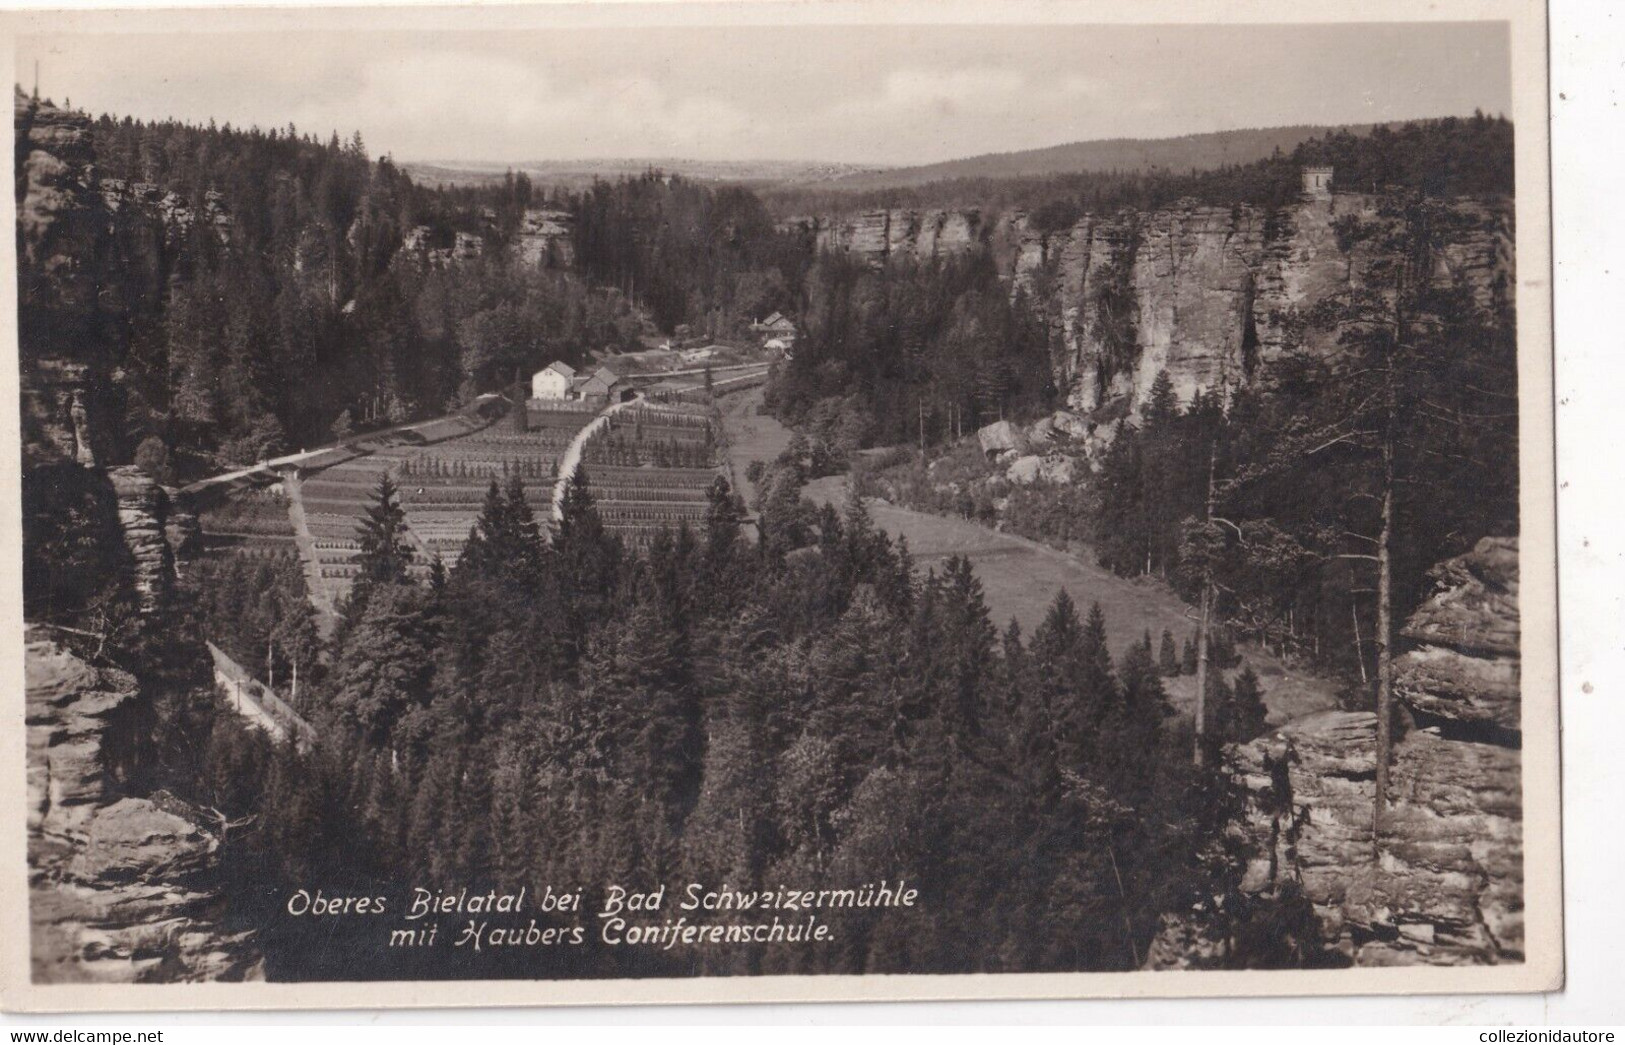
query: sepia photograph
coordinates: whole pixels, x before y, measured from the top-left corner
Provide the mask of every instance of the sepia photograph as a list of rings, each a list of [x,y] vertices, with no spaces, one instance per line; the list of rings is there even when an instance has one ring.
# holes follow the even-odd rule
[[[7,293],[8,512],[21,518],[7,620],[15,739],[0,767],[7,1008],[385,1005],[1551,990],[1562,984],[1544,5],[1507,2],[1392,5],[1158,3],[1130,15],[1095,3],[562,4],[531,8],[37,12],[3,16],[13,73],[14,284]]]

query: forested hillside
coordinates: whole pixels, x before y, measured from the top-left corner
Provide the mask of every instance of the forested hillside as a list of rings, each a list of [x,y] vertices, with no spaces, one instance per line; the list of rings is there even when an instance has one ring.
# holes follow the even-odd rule
[[[1086,141],[1006,153],[992,153],[927,165],[854,173],[838,179],[827,187],[843,191],[870,191],[878,189],[911,187],[952,180],[1029,178],[1082,173],[1150,173],[1156,171],[1193,171],[1245,165],[1293,149],[1306,140],[1336,133],[1363,135],[1372,131],[1371,125],[1338,127],[1303,125],[1229,130],[1167,138],[1126,138]]]
[[[1046,229],[1069,224],[1064,215],[1129,207],[1148,210],[1187,197],[1218,206],[1241,204],[1280,207],[1297,198],[1302,165],[1335,166],[1334,187],[1341,191],[1373,191],[1406,188],[1438,196],[1504,194],[1513,191],[1512,124],[1503,117],[1472,116],[1323,131],[1303,127],[1299,136],[1266,134],[1268,146],[1245,158],[1224,153],[1204,163],[1177,152],[1158,162],[1043,163],[1003,165],[993,158],[917,168],[920,178],[903,178],[904,172],[879,172],[825,184],[772,186],[761,191],[774,213],[783,216],[834,216],[878,209],[1021,209],[1035,214]],[[1087,149],[1112,143],[1083,143],[1058,149]],[[1128,141],[1126,149],[1156,144]]]
[[[101,405],[125,460],[149,436],[162,443],[183,475],[329,441],[336,431],[444,412],[555,358],[578,364],[590,354],[640,347],[639,337],[690,323],[720,336],[792,301],[800,265],[748,192],[704,188],[653,175],[546,199],[521,174],[478,189],[423,190],[386,158],[370,158],[360,137],[317,139],[299,132],[102,119],[89,123],[82,220],[88,225],[83,275],[107,288],[92,306],[52,310],[23,295],[25,346],[60,353],[65,341],[114,379]],[[573,215],[581,272],[529,262],[516,247],[527,212],[543,206]]]

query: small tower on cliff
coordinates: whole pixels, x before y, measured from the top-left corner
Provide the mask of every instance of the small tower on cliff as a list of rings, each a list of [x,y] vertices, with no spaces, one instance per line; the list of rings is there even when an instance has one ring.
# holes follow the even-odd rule
[[[1331,195],[1331,190],[1334,168],[1330,166],[1302,167],[1303,192],[1305,196],[1314,199],[1329,199]]]

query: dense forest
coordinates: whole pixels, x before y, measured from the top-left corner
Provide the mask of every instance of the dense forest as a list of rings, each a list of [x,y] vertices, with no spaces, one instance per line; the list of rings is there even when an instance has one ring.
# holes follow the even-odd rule
[[[1459,195],[1507,195],[1513,191],[1512,122],[1478,113],[1468,118],[1455,117],[1376,126],[1367,134],[1343,130],[1304,139],[1294,147],[1256,161],[1199,168],[1077,172],[1003,177],[949,176],[925,184],[867,189],[843,189],[828,185],[788,185],[763,188],[761,195],[776,215],[829,217],[880,209],[978,209],[989,211],[1047,212],[1054,227],[1064,223],[1064,216],[1126,208],[1153,209],[1187,197],[1216,206],[1239,204],[1278,208],[1296,200],[1301,186],[1300,169],[1306,165],[1334,165],[1334,190],[1363,192],[1413,190],[1440,197]]]
[[[994,627],[969,564],[957,559],[922,577],[904,548],[875,528],[859,502],[817,511],[798,494],[804,471],[790,458],[768,466],[759,543],[741,535],[742,506],[719,479],[703,531],[668,533],[642,558],[629,557],[603,529],[584,482],[573,483],[554,539],[543,540],[517,483],[492,491],[469,548],[453,570],[412,584],[393,489],[382,486],[364,527],[363,576],[332,645],[331,665],[303,693],[323,743],[305,756],[245,738],[231,722],[172,722],[168,747],[204,751],[197,777],[222,783],[206,796],[212,806],[257,825],[234,850],[236,917],[267,926],[273,976],[346,977],[1136,969],[1165,915],[1195,910],[1231,944],[1225,963],[1279,965],[1318,960],[1312,933],[1264,944],[1249,925],[1304,916],[1292,890],[1244,901],[1228,828],[1240,804],[1221,774],[1189,765],[1189,729],[1168,715],[1152,635],[1115,663],[1105,647],[1105,620],[1061,594],[1032,636]],[[580,946],[447,956],[380,949],[373,931],[290,920],[279,910],[295,887],[342,895],[403,894],[408,886],[556,890],[584,884],[595,903],[605,884],[726,883],[735,889],[843,887],[884,877],[903,877],[922,891],[920,909],[831,912],[837,936],[829,946],[659,950],[604,946],[591,926]],[[1246,739],[1263,728],[1257,685],[1215,688],[1212,743]],[[262,633],[259,611],[249,610],[242,627]]]
[[[592,354],[641,348],[641,338],[688,324],[715,337],[736,333],[768,311],[792,308],[807,255],[796,240],[776,233],[756,198],[743,189],[698,187],[653,173],[571,194],[543,195],[521,173],[481,188],[424,189],[386,158],[371,160],[359,135],[324,142],[291,128],[267,130],[104,119],[92,123],[96,176],[113,221],[96,261],[107,289],[86,335],[119,378],[111,406],[125,452],[154,437],[183,476],[328,441],[337,433],[444,412],[555,359],[581,364]],[[560,209],[572,217],[577,268],[528,261],[516,246],[532,208]],[[477,236],[482,248],[451,263],[430,263],[429,253],[451,247],[459,235]],[[44,328],[29,343],[56,341]]]
[[[1024,291],[1012,295],[985,251],[965,256],[878,268],[841,255],[823,255],[806,277],[802,327],[794,358],[779,369],[769,391],[768,405],[788,423],[809,428],[848,451],[864,446],[952,440],[1007,416],[1031,417],[1053,408],[1058,393],[1052,375],[1050,328]]]

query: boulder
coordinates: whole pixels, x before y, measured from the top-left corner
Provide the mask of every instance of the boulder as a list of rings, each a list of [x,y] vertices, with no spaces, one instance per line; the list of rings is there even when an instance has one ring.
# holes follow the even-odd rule
[[[1022,451],[1026,450],[1026,440],[1018,427],[1008,420],[1004,420],[985,426],[978,430],[977,436],[981,448],[984,454],[995,454],[1011,450]]]
[[[1034,423],[1029,429],[1029,438],[1034,442],[1082,441],[1088,439],[1091,433],[1088,423],[1079,415],[1068,410],[1057,410],[1053,414]]]
[[[1009,464],[1006,470],[1006,477],[1010,482],[1022,485],[1028,485],[1038,480],[1042,467],[1042,459],[1036,455],[1019,456]]]
[[[1076,469],[1072,459],[1062,455],[1051,455],[1042,459],[1040,467],[1040,478],[1047,483],[1062,484],[1070,483],[1075,479]]]
[[[1040,481],[1048,483],[1061,484],[1072,482],[1076,475],[1076,468],[1072,459],[1063,455],[1050,455],[1046,456],[1028,455],[1015,458],[1006,468],[1006,478],[1013,483],[1025,485]]]

